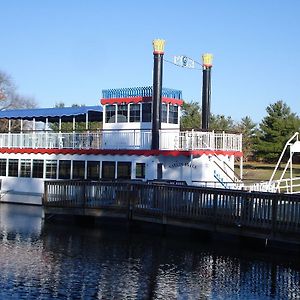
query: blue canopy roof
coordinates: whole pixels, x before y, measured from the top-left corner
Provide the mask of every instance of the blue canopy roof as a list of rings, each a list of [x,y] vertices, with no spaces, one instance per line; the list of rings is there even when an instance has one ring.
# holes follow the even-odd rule
[[[81,106],[79,107],[72,107],[50,108],[40,108],[22,109],[18,109],[6,110],[0,111],[0,119],[16,119],[31,120],[35,119],[37,121],[44,121],[47,117],[49,122],[56,122],[60,117],[62,121],[67,122],[72,121],[74,116],[78,122],[86,120],[86,115],[88,112],[88,121],[102,121],[102,116],[103,110],[102,106]]]

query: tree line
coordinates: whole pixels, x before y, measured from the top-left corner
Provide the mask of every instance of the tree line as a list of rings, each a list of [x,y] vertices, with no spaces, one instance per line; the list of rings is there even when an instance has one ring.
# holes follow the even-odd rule
[[[240,133],[243,135],[243,152],[245,161],[250,160],[270,162],[275,162],[281,153],[288,139],[296,132],[300,131],[300,117],[296,114],[292,112],[290,108],[284,101],[280,100],[267,106],[266,111],[266,116],[262,119],[260,123],[255,123],[249,116],[243,117],[240,121],[236,122],[229,116],[211,114],[209,130],[222,131]],[[201,106],[196,102],[189,103],[185,102],[182,107],[181,130],[196,129],[201,127]]]

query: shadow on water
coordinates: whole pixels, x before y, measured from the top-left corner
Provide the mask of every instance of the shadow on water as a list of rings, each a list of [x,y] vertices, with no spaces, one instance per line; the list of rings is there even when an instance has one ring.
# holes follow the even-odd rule
[[[278,255],[267,254],[262,251],[250,251],[244,247],[235,247],[224,242],[212,242],[195,235],[177,237],[173,235],[167,237],[159,232],[152,234],[148,231],[133,230],[122,223],[114,227],[99,225],[97,227],[72,225],[42,224],[42,210],[38,207],[32,207],[17,205],[1,205],[0,210],[1,239],[0,244],[0,264],[2,268],[0,275],[0,299],[297,299],[300,294],[300,271],[298,258],[289,258]]]

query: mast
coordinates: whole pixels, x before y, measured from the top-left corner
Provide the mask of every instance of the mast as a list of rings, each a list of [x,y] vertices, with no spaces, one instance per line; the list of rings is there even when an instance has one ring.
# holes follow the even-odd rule
[[[212,58],[213,58],[212,54],[206,53],[202,55],[203,69],[203,78],[202,99],[202,130],[208,130],[209,128],[210,112],[211,92],[211,78]]]
[[[164,49],[165,41],[161,39],[157,39],[153,41],[154,68],[153,71],[153,81],[152,104],[152,145],[151,150],[159,150],[159,134],[161,127],[161,118],[162,96],[162,88],[163,66],[163,61]]]

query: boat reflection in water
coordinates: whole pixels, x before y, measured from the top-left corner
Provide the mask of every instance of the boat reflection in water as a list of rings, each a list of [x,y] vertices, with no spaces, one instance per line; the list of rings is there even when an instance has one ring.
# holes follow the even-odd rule
[[[8,204],[0,204],[0,263],[1,267],[0,278],[0,299],[159,299],[297,299],[300,294],[300,273],[299,266],[290,264],[285,256],[281,259],[246,253],[226,250],[221,242],[217,245],[221,248],[216,250],[216,245],[200,242],[191,241],[187,239],[167,238],[158,234],[140,233],[131,233],[119,228],[102,229],[62,225],[42,224],[42,208]]]

